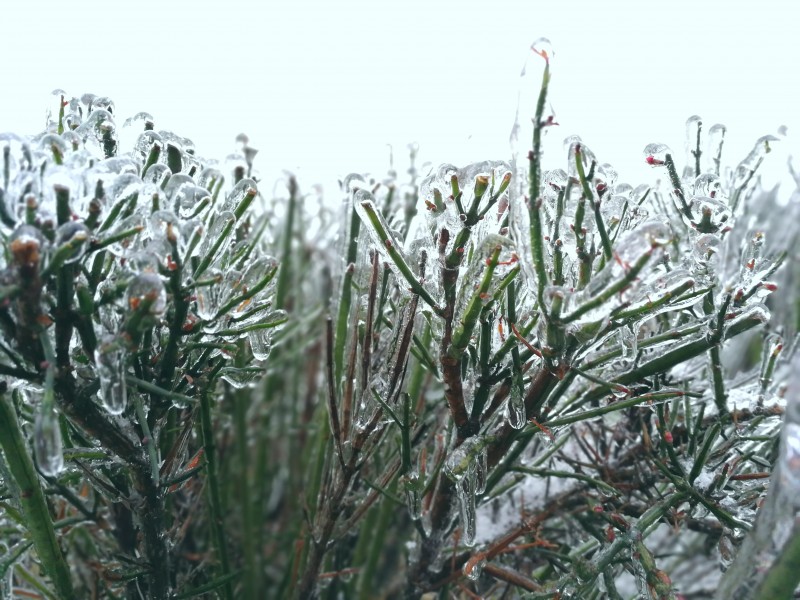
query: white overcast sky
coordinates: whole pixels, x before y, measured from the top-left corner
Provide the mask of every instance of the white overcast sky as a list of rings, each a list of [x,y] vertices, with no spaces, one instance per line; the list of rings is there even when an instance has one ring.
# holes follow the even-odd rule
[[[160,128],[194,139],[200,156],[222,158],[234,149],[234,136],[245,131],[260,153],[256,164],[266,179],[286,168],[298,174],[304,186],[321,181],[331,196],[334,178],[355,170],[381,173],[388,164],[387,143],[401,156],[409,142],[419,142],[423,160],[461,165],[471,161],[509,158],[508,139],[516,108],[519,74],[533,40],[548,36],[555,47],[550,101],[560,126],[549,131],[555,150],[546,158],[550,166],[563,166],[559,141],[578,133],[602,162],[611,162],[631,184],[650,176],[640,157],[647,142],[665,142],[682,156],[684,123],[691,114],[701,114],[707,128],[718,121],[728,125],[729,161],[741,159],[756,138],[788,125],[789,137],[784,147],[795,147],[800,131],[800,6],[793,0],[694,0],[478,1],[234,0],[139,0],[135,2],[22,0],[5,4],[0,15],[3,84],[0,90],[0,130],[31,134],[42,130],[46,110],[57,106],[50,92],[59,87],[76,96],[89,92],[114,99],[119,122],[139,111],[151,112]]]

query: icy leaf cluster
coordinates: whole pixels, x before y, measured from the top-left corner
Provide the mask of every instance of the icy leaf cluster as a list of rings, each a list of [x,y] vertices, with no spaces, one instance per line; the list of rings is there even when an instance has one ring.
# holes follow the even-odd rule
[[[256,210],[262,202],[251,163],[256,152],[244,141],[240,152],[221,163],[197,156],[192,141],[165,130],[156,131],[152,116],[141,112],[125,124],[138,131],[132,148],[121,148],[113,101],[91,95],[70,99],[58,90],[58,115],[50,118],[45,133],[31,137],[0,133],[0,297],[0,372],[25,418],[34,418],[29,431],[38,470],[48,478],[70,477],[83,463],[66,460],[65,451],[81,445],[101,448],[109,457],[131,466],[141,459],[151,464],[134,487],[159,486],[159,478],[174,476],[186,444],[176,446],[174,457],[161,456],[161,439],[171,439],[175,432],[163,429],[168,420],[194,419],[201,398],[210,398],[224,382],[236,389],[250,388],[262,377],[274,334],[288,318],[273,305],[279,263],[267,253],[263,238],[268,219]],[[165,540],[160,532],[142,552],[154,560]],[[107,488],[124,497],[128,488],[123,477]],[[154,492],[148,511],[158,510],[164,499]],[[6,539],[23,543],[17,534]]]

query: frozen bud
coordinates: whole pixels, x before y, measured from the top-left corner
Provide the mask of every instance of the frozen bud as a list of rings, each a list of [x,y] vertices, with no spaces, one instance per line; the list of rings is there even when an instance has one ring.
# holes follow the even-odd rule
[[[58,252],[64,247],[69,247],[69,255],[64,261],[65,264],[76,262],[84,255],[88,246],[90,239],[90,233],[88,228],[82,222],[74,221],[62,224],[56,231],[55,244]]]
[[[42,234],[37,228],[30,225],[21,225],[14,230],[9,239],[9,246],[13,260],[19,267],[31,268],[39,264],[44,246],[46,242]]]
[[[671,155],[671,151],[668,145],[657,143],[651,143],[646,146],[643,152],[645,157],[645,162],[651,166],[661,166],[665,165],[667,155]]]
[[[126,294],[126,301],[128,308],[132,311],[146,310],[148,314],[156,316],[162,314],[166,309],[166,291],[160,277],[156,273],[150,272],[146,272],[136,276],[129,284]]]

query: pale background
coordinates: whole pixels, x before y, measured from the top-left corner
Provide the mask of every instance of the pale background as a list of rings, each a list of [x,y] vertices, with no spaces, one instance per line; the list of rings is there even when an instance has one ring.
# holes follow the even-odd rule
[[[245,131],[260,153],[255,164],[268,183],[286,169],[297,173],[303,186],[322,182],[328,197],[337,197],[334,180],[354,170],[382,174],[388,165],[388,143],[401,158],[408,142],[419,142],[422,161],[455,163],[509,158],[508,139],[516,108],[519,74],[534,39],[549,36],[556,51],[550,99],[559,127],[550,130],[548,166],[563,166],[559,141],[571,134],[579,134],[601,161],[614,163],[623,179],[635,184],[654,176],[642,163],[642,149],[648,142],[666,142],[682,157],[684,121],[692,114],[702,115],[707,128],[718,121],[728,125],[728,162],[741,160],[756,138],[788,125],[789,136],[782,148],[798,148],[792,134],[800,134],[800,9],[793,0],[550,1],[354,1],[142,0],[136,2],[27,0],[4,4],[0,16],[1,42],[0,131],[34,134],[44,127],[46,109],[56,110],[55,87],[77,97],[86,91],[115,100],[119,124],[139,110],[152,113],[158,129],[169,129],[196,142],[198,155],[221,159],[234,149],[234,136]],[[786,156],[775,156],[769,178],[786,173]]]

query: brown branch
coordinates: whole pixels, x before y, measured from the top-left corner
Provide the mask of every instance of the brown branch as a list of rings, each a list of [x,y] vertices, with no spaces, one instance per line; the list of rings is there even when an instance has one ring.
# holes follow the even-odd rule
[[[544,591],[542,587],[532,580],[524,576],[517,571],[510,568],[494,564],[488,564],[483,567],[483,571],[491,576],[515,586],[531,592],[539,592]]]

